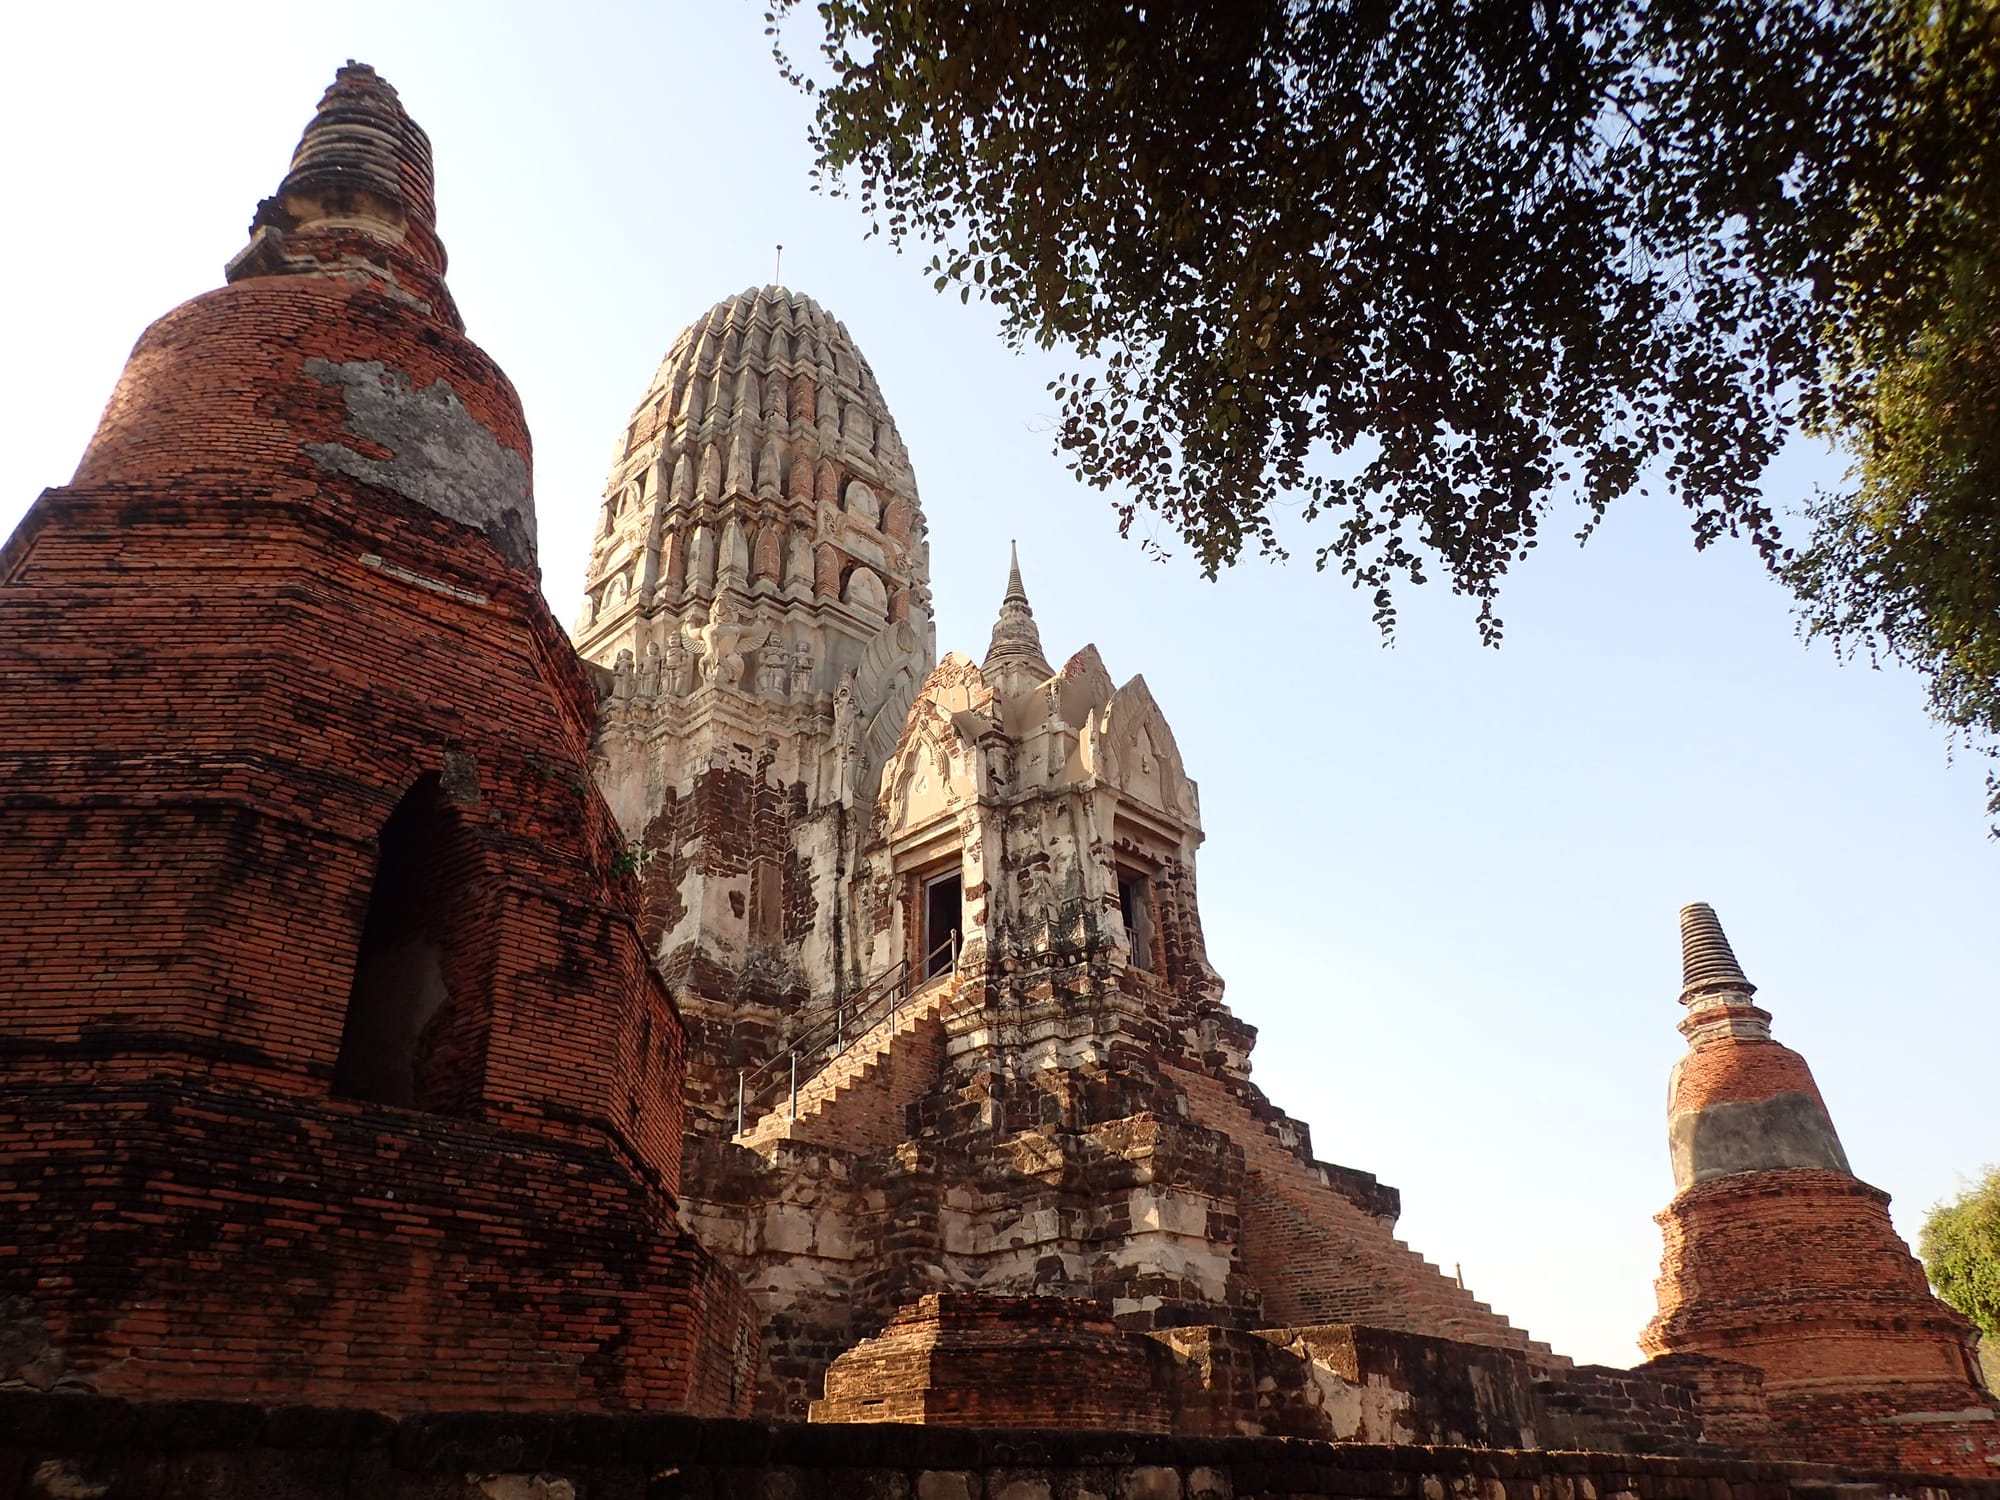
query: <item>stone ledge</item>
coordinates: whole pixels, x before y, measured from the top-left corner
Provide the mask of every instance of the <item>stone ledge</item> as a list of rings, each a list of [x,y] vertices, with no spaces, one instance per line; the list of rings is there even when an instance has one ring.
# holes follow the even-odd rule
[[[134,1403],[99,1397],[0,1391],[0,1500],[143,1496],[148,1500],[446,1500],[495,1500],[515,1496],[563,1500],[900,1500],[949,1490],[953,1500],[1017,1500],[1045,1494],[1059,1500],[1254,1500],[1281,1495],[1441,1500],[1615,1500],[2000,1500],[2000,1480],[1869,1474],[1818,1464],[1326,1443],[1286,1438],[1185,1438],[1105,1432],[984,1431],[899,1425],[809,1426],[652,1414],[427,1413],[395,1419],[367,1411],[209,1402]]]

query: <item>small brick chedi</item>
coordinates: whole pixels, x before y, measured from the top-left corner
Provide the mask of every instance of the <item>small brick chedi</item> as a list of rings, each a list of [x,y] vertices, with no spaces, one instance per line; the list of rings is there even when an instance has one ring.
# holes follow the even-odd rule
[[[1640,1369],[1576,1368],[1396,1239],[1397,1191],[1314,1155],[1310,1133],[1250,1081],[1254,1029],[1225,1006],[1196,903],[1200,797],[1144,678],[1116,681],[1093,646],[1050,661],[1015,557],[984,657],[936,652],[925,520],[907,450],[848,330],[806,296],[767,286],[722,301],[679,336],[616,443],[572,648],[539,595],[527,430],[512,387],[466,336],[445,284],[425,137],[369,68],[342,68],[223,286],[170,313],[143,335],[71,485],[44,493],[0,555],[0,1069],[0,1385],[114,1399],[1,1396],[0,1492],[102,1494],[71,1460],[82,1409],[171,1452],[195,1441],[154,1398],[218,1397],[247,1474],[270,1444],[376,1445],[316,1493],[362,1493],[403,1464],[468,1474],[466,1494],[576,1493],[568,1478],[487,1473],[531,1450],[528,1439],[435,1448],[437,1408],[537,1414],[538,1453],[593,1449],[617,1492],[734,1493],[782,1446],[784,1492],[838,1482],[856,1453],[1030,1452],[887,1437],[553,1413],[627,1411],[1145,1432],[1157,1453],[1118,1494],[1182,1496],[1179,1438],[1261,1437],[1586,1450],[1607,1494],[1637,1489],[1619,1454],[1648,1452],[1671,1500],[1747,1492],[1757,1478],[1699,1466],[1742,1455],[1992,1477],[2000,1426],[1972,1368],[1967,1325],[1932,1300],[1874,1191],[1854,1179],[1802,1060],[1776,1044],[1707,908],[1692,908],[1662,1304]],[[1241,1496],[1336,1468],[1245,1448]],[[1037,1493],[978,1473],[984,1456],[914,1482],[918,1494]],[[389,1457],[381,1421],[262,1415],[258,1402],[403,1412]],[[1187,1464],[1186,1495],[1227,1497],[1222,1446]],[[1434,1467],[1382,1459],[1366,1492],[1402,1494]]]
[[[677,1225],[684,1028],[642,945],[623,839],[587,772],[597,695],[539,595],[528,433],[511,383],[466,335],[445,285],[426,138],[369,68],[341,69],[222,287],[178,307],[142,335],[71,484],[42,495],[0,554],[0,795],[5,916],[0,922],[0,1384],[370,1406],[742,1410],[750,1398],[754,1330],[739,1282]]]
[[[1686,1053],[1670,1084],[1669,1131],[1677,1195],[1658,1219],[1666,1235],[1657,1314],[1641,1341],[1649,1354],[1717,1356],[1759,1369],[1776,1446],[1878,1467],[1992,1474],[2000,1470],[2000,1404],[1982,1387],[1971,1324],[1931,1296],[1924,1274],[1890,1223],[1887,1194],[1855,1178],[1804,1058],[1777,1042],[1712,909],[1698,903],[1682,911]]]

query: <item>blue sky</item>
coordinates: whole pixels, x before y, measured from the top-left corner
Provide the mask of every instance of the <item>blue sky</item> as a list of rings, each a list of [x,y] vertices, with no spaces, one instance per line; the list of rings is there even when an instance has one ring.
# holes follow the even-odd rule
[[[1659,1264],[1656,1212],[1672,1194],[1662,1119],[1667,1071],[1680,1053],[1676,908],[1691,899],[1715,904],[1783,1039],[1811,1062],[1858,1175],[1889,1191],[1903,1232],[2000,1149],[1993,1071],[2000,1049],[2000,847],[1986,840],[1980,763],[1951,757],[1909,674],[1842,664],[1797,639],[1785,596],[1741,544],[1693,552],[1683,512],[1658,496],[1624,501],[1581,552],[1561,519],[1505,591],[1506,645],[1481,649],[1466,605],[1435,586],[1409,594],[1394,649],[1379,642],[1363,600],[1305,564],[1246,563],[1216,584],[1118,539],[1108,502],[1073,483],[1050,448],[1052,357],[1006,352],[989,311],[934,294],[917,258],[865,239],[859,210],[810,191],[805,104],[778,80],[752,0],[645,5],[14,6],[0,20],[11,75],[0,108],[9,217],[0,319],[0,533],[76,464],[130,345],[150,320],[218,281],[334,69],[349,56],[375,64],[434,138],[451,284],[471,330],[520,387],[534,435],[546,588],[560,620],[575,616],[590,521],[613,443],[675,332],[720,297],[768,279],[781,241],[785,281],[842,317],[873,365],[911,453],[930,526],[940,647],[981,654],[1005,579],[1008,539],[1019,537],[1024,574],[1052,659],[1095,640],[1116,678],[1145,673],[1203,790],[1201,901],[1211,955],[1237,1012],[1262,1029],[1254,1074],[1280,1105],[1311,1122],[1317,1152],[1401,1187],[1404,1237],[1518,1322],[1580,1359],[1631,1363]],[[1782,513],[1840,465],[1803,450],[1774,468],[1767,490]]]

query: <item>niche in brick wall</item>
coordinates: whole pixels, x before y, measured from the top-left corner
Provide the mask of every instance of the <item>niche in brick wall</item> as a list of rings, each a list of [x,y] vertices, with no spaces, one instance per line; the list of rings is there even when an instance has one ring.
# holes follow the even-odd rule
[[[440,787],[438,775],[423,776],[403,797],[382,828],[374,882],[358,949],[332,1089],[336,1096],[448,1114],[471,1114],[479,1097],[487,1017],[478,968],[493,939],[480,847]]]
[[[777,861],[765,856],[753,858],[751,867],[750,936],[753,943],[763,946],[778,946],[783,940],[783,869]]]

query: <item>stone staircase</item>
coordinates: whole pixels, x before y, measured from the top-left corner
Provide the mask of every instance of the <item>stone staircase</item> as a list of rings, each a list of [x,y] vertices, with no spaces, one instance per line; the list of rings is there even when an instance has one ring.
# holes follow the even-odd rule
[[[944,1058],[943,1008],[957,987],[954,977],[942,976],[911,996],[799,1086],[795,1115],[789,1095],[735,1139],[738,1143],[768,1156],[782,1140],[805,1141],[857,1152],[888,1149],[905,1139],[904,1111],[935,1085]]]
[[[1247,1172],[1241,1208],[1241,1252],[1246,1270],[1265,1291],[1265,1314],[1273,1325],[1292,1327],[1352,1323],[1519,1351],[1547,1369],[1569,1368],[1572,1362],[1514,1326],[1394,1236],[1389,1226],[1365,1213],[1286,1146],[1224,1084],[1204,1074],[1170,1067],[1163,1070],[1185,1097],[1197,1123],[1226,1135],[1243,1152]]]

